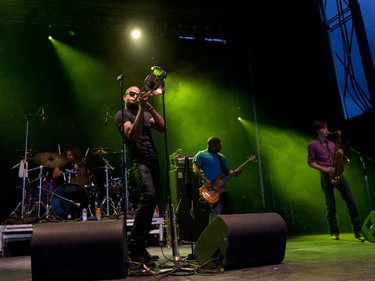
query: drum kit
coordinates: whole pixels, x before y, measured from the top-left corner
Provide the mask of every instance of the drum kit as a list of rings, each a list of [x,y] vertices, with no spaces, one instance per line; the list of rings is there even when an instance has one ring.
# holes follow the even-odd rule
[[[104,171],[106,180],[103,187],[97,185],[95,178],[95,173],[92,173],[85,161],[76,163],[69,165],[68,161],[64,156],[57,153],[50,152],[34,153],[31,159],[39,166],[28,170],[29,171],[39,169],[39,175],[36,179],[27,181],[26,195],[24,204],[26,216],[39,219],[56,220],[81,220],[82,210],[86,209],[89,215],[94,218],[96,209],[100,208],[101,212],[101,217],[114,217],[123,213],[122,203],[123,193],[123,185],[120,178],[113,177],[112,173],[115,169],[105,157],[111,155],[117,155],[122,152],[115,152],[111,149],[101,147],[88,150],[88,156],[92,158],[100,158],[104,166],[94,167],[94,171]],[[43,169],[63,169],[68,166],[73,168],[64,170],[64,183],[56,187],[56,181],[48,177],[49,171],[43,175]],[[105,189],[105,196],[100,199],[100,193]]]

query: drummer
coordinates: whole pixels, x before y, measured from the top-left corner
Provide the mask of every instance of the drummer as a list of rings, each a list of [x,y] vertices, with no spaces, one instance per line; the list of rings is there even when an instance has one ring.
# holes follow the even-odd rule
[[[93,175],[85,162],[85,160],[82,156],[82,153],[76,148],[66,148],[63,153],[68,162],[64,167],[58,167],[54,168],[53,173],[53,179],[55,180],[56,186],[66,183],[73,183],[78,184],[82,186],[89,185],[92,181]]]

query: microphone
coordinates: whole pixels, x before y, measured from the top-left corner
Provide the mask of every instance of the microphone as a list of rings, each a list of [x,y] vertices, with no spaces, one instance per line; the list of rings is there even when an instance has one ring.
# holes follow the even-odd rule
[[[107,109],[105,116],[104,126],[105,125],[106,127],[108,123],[109,113],[109,109]]]
[[[117,77],[117,81],[120,81],[124,79],[124,74],[121,75]]]
[[[79,208],[80,207],[80,203],[76,202],[74,202],[74,206],[77,208]]]

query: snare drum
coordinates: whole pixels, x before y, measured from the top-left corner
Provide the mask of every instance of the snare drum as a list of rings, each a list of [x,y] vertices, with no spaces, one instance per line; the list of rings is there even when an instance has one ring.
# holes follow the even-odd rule
[[[88,195],[85,189],[78,184],[70,183],[66,183],[58,187],[53,193],[50,199],[53,213],[61,219],[69,220],[80,219],[82,210],[84,208],[88,209]]]
[[[73,167],[73,170],[71,182],[74,183],[78,184],[82,186],[86,185],[89,183],[90,175],[90,171],[88,167],[85,163],[75,163]]]

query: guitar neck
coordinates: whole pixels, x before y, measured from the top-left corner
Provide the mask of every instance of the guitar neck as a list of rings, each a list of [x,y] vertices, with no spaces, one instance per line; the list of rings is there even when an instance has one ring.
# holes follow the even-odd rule
[[[223,179],[222,179],[215,185],[218,187],[220,187],[227,183],[227,182],[235,176],[235,173],[233,173],[227,176]],[[242,164],[236,169],[236,171],[240,171],[247,165],[251,162],[255,161],[257,160],[256,156],[253,156],[249,158]]]

